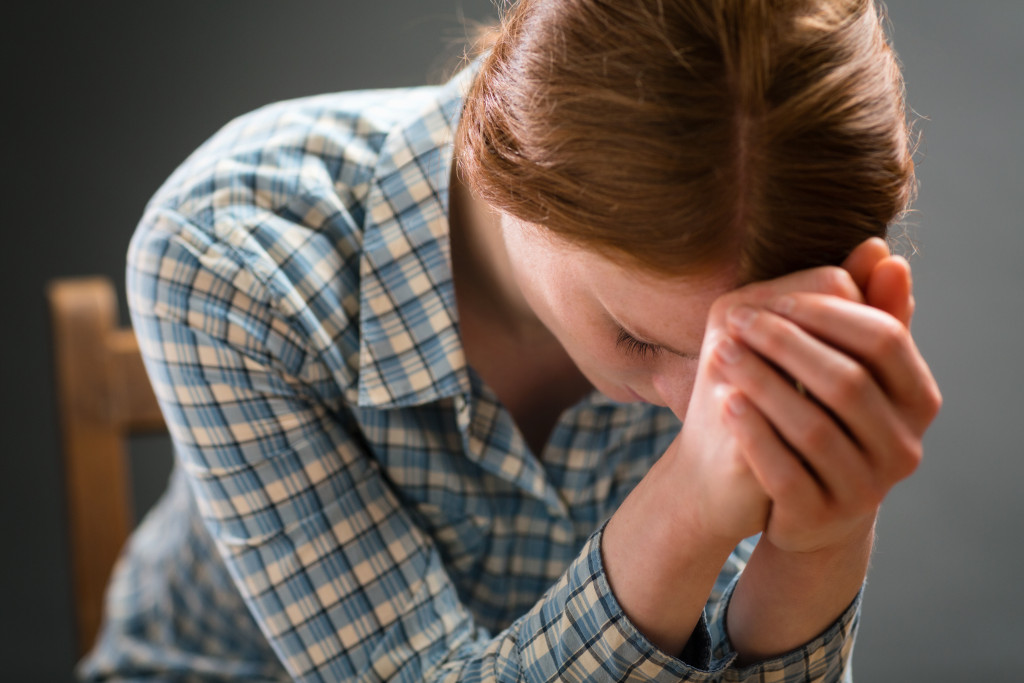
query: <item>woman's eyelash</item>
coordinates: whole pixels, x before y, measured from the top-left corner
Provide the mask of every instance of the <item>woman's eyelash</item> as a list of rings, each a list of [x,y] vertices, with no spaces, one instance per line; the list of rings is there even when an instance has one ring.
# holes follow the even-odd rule
[[[616,346],[623,349],[628,356],[634,357],[642,360],[658,354],[661,350],[659,346],[638,340],[630,334],[624,329],[620,329],[617,337]]]

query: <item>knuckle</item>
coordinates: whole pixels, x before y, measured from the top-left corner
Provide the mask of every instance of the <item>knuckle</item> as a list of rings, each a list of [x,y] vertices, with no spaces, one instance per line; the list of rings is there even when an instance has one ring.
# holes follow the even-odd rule
[[[823,418],[812,420],[803,427],[799,436],[802,449],[810,453],[818,453],[827,452],[833,444],[834,440],[834,430],[828,420]]]
[[[861,402],[867,391],[871,380],[866,370],[853,362],[842,365],[836,372],[829,390],[829,402],[834,408],[844,409]]]
[[[877,331],[873,338],[872,354],[878,358],[885,357],[896,353],[905,347],[908,337],[907,329],[897,320],[889,316],[880,317]]]
[[[943,404],[943,398],[941,392],[936,384],[932,383],[927,393],[927,398],[929,413],[929,419],[933,419],[939,412]]]
[[[894,479],[898,481],[911,475],[920,466],[924,456],[923,446],[920,440],[908,434],[901,437],[896,456],[892,461],[891,469]]]
[[[754,327],[759,337],[758,342],[764,352],[771,357],[779,354],[792,342],[793,338],[787,323],[771,322],[764,316],[758,316],[754,323]]]
[[[904,457],[903,460],[909,468],[908,474],[916,470],[923,460],[924,453],[922,444],[920,439],[914,438],[906,439],[903,448]]]
[[[943,397],[934,379],[929,378],[914,396],[912,404],[912,414],[916,422],[922,429],[927,427],[937,416],[943,406]]]

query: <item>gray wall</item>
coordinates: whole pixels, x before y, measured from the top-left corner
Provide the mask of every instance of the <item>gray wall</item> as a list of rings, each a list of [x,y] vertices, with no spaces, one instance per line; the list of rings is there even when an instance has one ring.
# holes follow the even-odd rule
[[[73,661],[65,530],[43,287],[51,277],[105,272],[120,282],[126,243],[148,197],[180,160],[228,119],[269,101],[333,90],[413,84],[439,78],[464,34],[458,15],[484,19],[494,13],[488,0],[397,0],[297,3],[187,0],[183,2],[23,3],[4,20],[5,138],[12,147],[3,166],[5,267],[1,274],[13,314],[4,327],[3,410],[5,446],[0,462],[0,670],[6,680],[67,681]],[[910,100],[925,120],[919,167],[921,190],[912,229],[920,252],[913,260],[919,308],[914,331],[945,392],[946,406],[928,437],[926,461],[915,477],[900,485],[884,508],[857,654],[859,681],[1009,681],[1017,643],[1024,642],[1024,596],[1011,568],[1020,566],[1024,499],[1016,490],[1024,474],[1023,365],[1016,351],[1024,334],[1024,247],[1019,160],[1024,154],[1022,87],[1024,4],[1014,0],[889,0],[896,44],[905,64]],[[160,486],[166,469],[166,449],[145,443],[135,456],[145,503]]]
[[[918,311],[913,330],[943,389],[945,405],[926,441],[926,460],[916,475],[895,489],[884,509],[864,613],[865,625],[858,646],[858,667],[868,681],[1012,681],[1010,663],[1018,659],[1024,636],[1024,591],[1017,571],[1024,560],[1024,498],[1019,491],[1024,474],[1024,363],[1021,353],[1024,324],[1024,212],[1021,161],[1024,156],[1024,78],[1020,72],[1024,61],[1024,4],[1016,0],[888,0],[896,45],[904,63],[910,101],[921,117],[924,134],[919,159],[920,192],[913,228],[921,252],[913,259]]]

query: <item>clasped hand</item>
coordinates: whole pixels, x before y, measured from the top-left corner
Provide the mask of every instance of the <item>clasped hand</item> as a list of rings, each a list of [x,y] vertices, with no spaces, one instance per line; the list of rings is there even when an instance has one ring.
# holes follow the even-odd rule
[[[840,543],[871,529],[880,503],[893,485],[913,472],[922,458],[922,437],[942,404],[938,388],[909,331],[914,306],[908,266],[902,258],[891,257],[883,241],[874,238],[859,246],[841,267],[816,268],[740,288],[721,297],[711,308],[700,363],[683,430],[675,446],[675,456],[700,495],[700,523],[711,536],[739,539],[761,531],[780,550],[811,553]]]

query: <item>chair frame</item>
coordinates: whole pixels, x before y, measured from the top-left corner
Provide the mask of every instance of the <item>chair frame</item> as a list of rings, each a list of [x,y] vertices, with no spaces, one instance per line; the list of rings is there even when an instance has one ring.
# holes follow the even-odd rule
[[[57,405],[62,442],[76,630],[80,654],[88,650],[94,642],[102,620],[104,594],[112,568],[134,524],[127,443],[130,434],[167,431],[144,367],[137,340],[131,328],[119,326],[116,293],[112,280],[102,277],[51,280],[46,291],[51,317]]]

